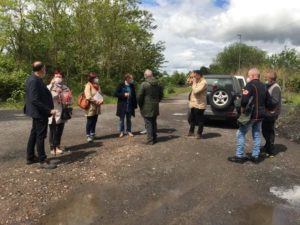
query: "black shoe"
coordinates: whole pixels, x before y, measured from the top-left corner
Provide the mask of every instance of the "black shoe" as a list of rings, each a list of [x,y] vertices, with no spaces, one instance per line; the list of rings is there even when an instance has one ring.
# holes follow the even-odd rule
[[[57,166],[56,165],[51,163],[47,160],[43,160],[45,161],[40,162],[40,164],[39,164],[41,169],[55,169]]]
[[[26,164],[29,165],[36,163],[39,161],[37,157],[35,156],[31,159],[27,159],[27,160]]]
[[[154,145],[156,143],[153,141],[147,141],[143,143],[146,145]]]
[[[228,157],[228,161],[236,163],[238,163],[242,164],[247,161],[247,158],[246,157],[242,157],[232,156],[233,157]]]
[[[252,156],[248,159],[255,164],[257,164],[261,162],[261,157],[254,157]]]

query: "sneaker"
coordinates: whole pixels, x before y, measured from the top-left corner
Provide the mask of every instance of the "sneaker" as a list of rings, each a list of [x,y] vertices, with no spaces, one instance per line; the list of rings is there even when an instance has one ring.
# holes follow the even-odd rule
[[[140,134],[147,134],[147,130],[146,129],[142,131],[141,130]]]
[[[119,136],[121,139],[124,135],[124,133],[122,131]]]
[[[39,161],[37,157],[35,156],[31,159],[27,159],[27,160],[26,164],[29,165],[36,163]]]
[[[128,136],[133,137],[135,136],[130,132],[128,132]]]
[[[276,156],[273,154],[269,154],[268,158],[274,158]]]
[[[247,158],[245,157],[240,157],[235,156],[231,157],[228,157],[228,161],[236,163],[238,163],[242,164],[247,161]]]
[[[91,143],[92,141],[93,143],[93,138],[90,136],[87,137],[87,142]]]
[[[59,149],[61,148],[56,148],[56,152],[53,148],[53,150],[51,150],[51,154],[54,155],[56,155],[63,154],[63,150]]]
[[[195,134],[193,132],[189,132],[187,135],[187,137],[195,137]]]
[[[51,163],[47,160],[43,160],[45,161],[40,162],[39,167],[42,169],[54,169],[58,167],[56,165]]]
[[[153,141],[147,141],[143,143],[146,145],[154,145],[156,143]]]

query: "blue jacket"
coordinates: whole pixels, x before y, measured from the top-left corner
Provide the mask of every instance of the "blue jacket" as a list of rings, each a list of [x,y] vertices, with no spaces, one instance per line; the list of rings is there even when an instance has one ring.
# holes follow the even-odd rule
[[[137,103],[135,87],[133,84],[130,84],[131,94],[130,98],[125,97],[126,87],[125,82],[123,82],[119,84],[116,90],[115,95],[118,99],[116,116],[123,117],[127,111],[130,111],[131,115],[134,116],[135,116],[135,110],[137,107]],[[127,101],[129,100],[130,102]]]
[[[24,113],[29,116],[36,119],[48,119],[49,116],[51,116],[51,111],[54,107],[52,96],[50,92],[46,86],[41,78],[33,74],[27,78],[26,83],[26,101],[24,109]]]

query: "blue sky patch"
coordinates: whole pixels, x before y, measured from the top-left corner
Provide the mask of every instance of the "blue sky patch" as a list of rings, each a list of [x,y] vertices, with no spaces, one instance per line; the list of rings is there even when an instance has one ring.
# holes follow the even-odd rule
[[[220,8],[224,8],[229,5],[229,0],[213,0],[214,5]]]
[[[143,5],[158,6],[158,2],[157,4],[156,0],[143,0],[141,1]]]

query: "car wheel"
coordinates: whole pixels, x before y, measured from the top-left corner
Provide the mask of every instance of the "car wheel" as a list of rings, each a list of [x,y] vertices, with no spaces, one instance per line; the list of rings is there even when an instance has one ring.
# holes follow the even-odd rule
[[[230,91],[227,90],[222,88],[219,88],[215,90],[211,93],[209,100],[211,107],[215,109],[219,109],[219,110],[228,108],[231,105],[233,97]]]

